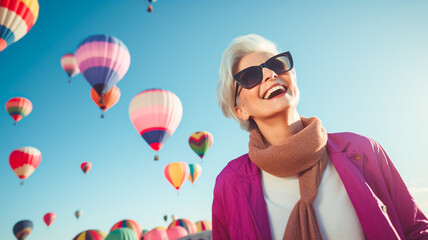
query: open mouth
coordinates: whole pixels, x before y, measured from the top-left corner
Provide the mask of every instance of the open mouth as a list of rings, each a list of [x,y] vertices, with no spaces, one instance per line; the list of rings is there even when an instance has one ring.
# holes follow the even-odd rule
[[[263,97],[264,101],[265,100],[271,99],[282,94],[286,93],[288,91],[288,87],[281,85],[277,85],[271,88],[267,91],[265,93]]]

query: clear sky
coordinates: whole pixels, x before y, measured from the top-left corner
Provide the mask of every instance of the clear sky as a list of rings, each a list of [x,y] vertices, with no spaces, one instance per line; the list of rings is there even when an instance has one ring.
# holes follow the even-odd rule
[[[293,55],[301,97],[298,110],[302,116],[318,116],[328,132],[351,131],[373,138],[384,147],[423,211],[428,215],[428,158],[426,154],[428,127],[424,122],[428,117],[428,75],[426,70],[428,51],[428,2],[424,0],[352,1],[224,0],[207,1],[195,0],[159,0],[153,4],[154,12],[146,12],[149,3],[145,0],[81,0],[69,1],[39,0],[40,8],[39,17],[35,25],[26,36],[0,53],[0,103],[4,105],[9,98],[22,95],[33,101],[34,111],[15,126],[5,110],[0,114],[0,239],[13,239],[12,227],[18,220],[31,219],[35,227],[28,240],[71,239],[80,232],[89,229],[98,229],[107,233],[113,224],[127,217],[139,222],[144,230],[169,224],[162,216],[174,214],[192,221],[211,220],[212,193],[216,176],[230,160],[248,152],[248,133],[242,130],[234,120],[225,118],[218,107],[215,96],[219,65],[223,51],[235,37],[251,33],[257,33],[273,41],[284,51],[290,51]],[[59,63],[63,54],[74,51],[81,40],[93,34],[109,34],[121,39],[128,47],[131,57],[131,64],[128,72],[118,84],[122,94],[120,101],[101,120],[100,111],[90,98],[90,84],[79,74],[70,84]],[[183,106],[183,117],[178,128],[159,153],[160,161],[153,161],[154,152],[133,128],[128,115],[128,104],[136,94],[150,88],[162,88],[173,92],[181,99]],[[9,166],[9,154],[15,149],[24,146],[34,146],[42,152],[42,160],[39,167],[23,186]],[[163,177],[163,167],[174,160],[202,164],[202,174],[193,185],[187,180],[178,193]],[[191,133],[207,129],[214,137],[214,143],[202,162],[190,148],[187,140]],[[52,211],[57,213],[57,219],[48,229],[43,221],[44,214]],[[80,163],[91,160],[94,168],[86,175],[82,175]],[[83,211],[81,218],[76,220],[73,213],[78,209]]]

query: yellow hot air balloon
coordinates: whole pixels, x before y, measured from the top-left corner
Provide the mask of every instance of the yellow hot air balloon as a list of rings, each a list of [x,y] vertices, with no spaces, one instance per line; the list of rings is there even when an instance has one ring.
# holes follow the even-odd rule
[[[178,190],[182,185],[188,177],[190,173],[190,169],[188,164],[184,162],[175,162],[168,164],[164,169],[164,173],[165,177],[171,184],[172,185]]]

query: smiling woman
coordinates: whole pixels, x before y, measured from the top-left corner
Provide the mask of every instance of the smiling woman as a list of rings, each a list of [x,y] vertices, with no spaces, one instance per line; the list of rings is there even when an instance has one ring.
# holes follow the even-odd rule
[[[225,116],[235,118],[243,129],[250,132],[249,143],[249,152],[230,162],[217,177],[212,208],[213,239],[417,239],[428,237],[428,220],[417,206],[398,172],[381,146],[375,140],[353,133],[327,133],[318,117],[305,118],[299,115],[297,108],[300,96],[291,54],[287,52],[278,54],[276,47],[272,42],[258,35],[251,34],[235,39],[229,47],[225,50],[220,68],[220,75],[217,91],[218,102]]]

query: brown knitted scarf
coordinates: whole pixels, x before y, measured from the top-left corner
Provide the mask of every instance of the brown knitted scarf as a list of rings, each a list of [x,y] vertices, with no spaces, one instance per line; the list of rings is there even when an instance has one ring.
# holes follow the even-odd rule
[[[307,118],[301,117],[304,129],[290,137],[285,144],[272,146],[267,143],[258,129],[252,130],[250,134],[249,151],[249,156],[252,162],[256,164],[259,168],[277,177],[299,176],[300,199],[296,204],[293,209],[288,220],[283,239],[289,240],[300,239],[304,240],[315,239],[322,239],[317,220],[314,208],[312,204],[316,196],[323,172],[328,162],[328,156],[326,148],[327,138],[327,134],[320,121],[317,117]]]

